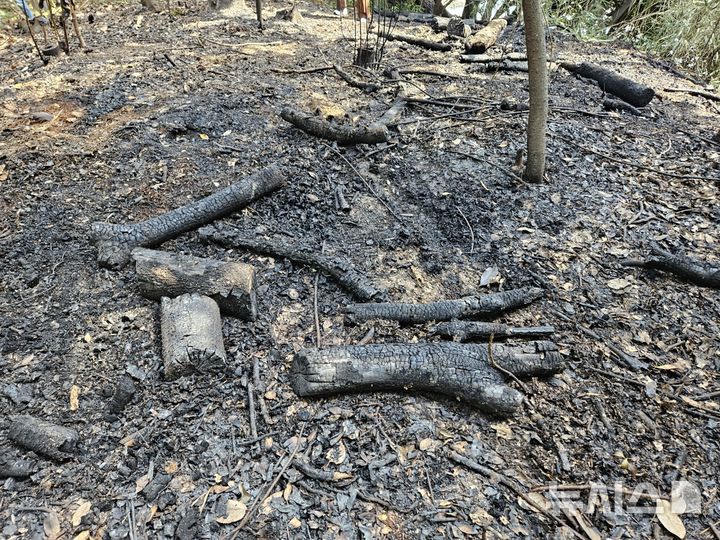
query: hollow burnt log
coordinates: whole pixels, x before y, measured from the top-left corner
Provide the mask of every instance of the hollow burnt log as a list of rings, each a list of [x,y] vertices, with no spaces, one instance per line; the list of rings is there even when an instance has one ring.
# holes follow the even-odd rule
[[[141,248],[137,248],[132,251],[131,256],[135,262],[140,292],[144,296],[158,301],[162,296],[173,297],[192,292],[212,298],[218,305],[222,313],[228,314],[249,321],[255,320],[257,312],[256,303],[255,272],[251,265],[237,262],[227,262]]]
[[[481,296],[470,296],[454,300],[445,300],[423,304],[401,303],[375,303],[355,304],[347,307],[346,313],[349,322],[358,322],[373,319],[395,320],[404,323],[421,323],[435,320],[440,321],[471,317],[487,317],[496,316],[504,312],[524,306],[539,298],[543,295],[543,290],[535,287],[527,287]]]
[[[593,64],[583,62],[579,64],[565,63],[564,61],[560,66],[576,75],[596,81],[603,91],[614,95],[636,107],[643,107],[649,104],[655,94],[654,89],[626,78],[614,72]]]
[[[320,118],[312,116],[307,116],[286,106],[279,115],[285,120],[308,134],[321,138],[334,141],[341,145],[372,144],[389,141],[389,133],[386,126],[376,123],[365,126],[352,126],[333,124]]]
[[[455,320],[438,324],[433,330],[434,334],[446,337],[450,337],[462,341],[466,341],[481,338],[491,338],[489,337],[502,338],[512,337],[521,338],[537,338],[546,337],[554,333],[554,327],[550,326],[530,327],[512,327],[504,324],[472,321],[460,321]]]
[[[70,459],[80,436],[76,430],[53,424],[28,415],[14,417],[8,429],[8,438],[16,444],[39,454],[58,460]]]
[[[131,250],[137,247],[151,247],[227,215],[249,204],[255,200],[283,186],[285,182],[286,174],[279,166],[272,165],[254,173],[224,189],[209,196],[156,217],[134,224],[113,224],[98,222],[92,223],[91,239],[98,248],[98,261],[100,265],[116,269],[122,268],[129,262]]]
[[[652,246],[651,251],[652,255],[646,259],[640,260],[634,260],[628,259],[621,262],[622,266],[633,267],[639,267],[664,271],[672,273],[676,275],[682,279],[700,286],[712,288],[720,288],[720,267],[711,265],[711,264],[668,252],[657,246]]]
[[[202,227],[199,232],[200,238],[206,242],[213,242],[228,248],[243,249],[275,257],[288,259],[294,262],[310,266],[328,275],[356,298],[367,301],[377,300],[386,297],[386,291],[376,287],[347,261],[336,257],[331,257],[318,253],[316,249],[297,244],[290,244],[281,240],[270,240],[247,237],[236,229],[221,225]]]
[[[465,41],[465,49],[467,53],[474,53],[479,54],[483,53],[489,48],[496,43],[502,32],[507,26],[507,20],[500,18],[491,21],[483,28],[474,34],[468,37]]]
[[[299,396],[315,396],[366,390],[393,390],[410,389],[434,392],[452,396],[490,413],[504,415],[513,414],[519,407],[524,397],[521,393],[505,385],[503,374],[492,366],[488,345],[448,343],[428,344],[379,344],[302,350],[295,355],[291,370],[291,385]],[[503,369],[519,377],[547,376],[564,370],[563,360],[553,343],[540,341],[516,346],[492,344],[492,360]]]
[[[222,325],[219,308],[212,298],[195,294],[187,294],[171,299],[164,296],[161,300],[161,334],[165,375],[167,379],[172,380],[195,371],[202,372],[223,367],[226,362],[222,331]]]

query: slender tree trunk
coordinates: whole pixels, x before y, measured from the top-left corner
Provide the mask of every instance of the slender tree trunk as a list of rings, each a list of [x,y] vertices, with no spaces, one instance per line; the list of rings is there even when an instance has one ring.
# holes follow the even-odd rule
[[[540,0],[522,0],[525,21],[526,45],[528,59],[530,104],[528,124],[528,141],[527,152],[528,156],[524,176],[527,181],[538,183],[543,180],[545,164],[546,135],[548,100],[547,61],[543,13]]]

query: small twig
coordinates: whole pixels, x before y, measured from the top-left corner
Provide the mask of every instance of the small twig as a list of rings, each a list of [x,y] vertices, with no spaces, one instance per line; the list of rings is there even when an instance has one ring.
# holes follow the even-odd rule
[[[375,331],[374,327],[371,327],[364,337],[358,342],[358,345],[362,346],[368,344],[372,339],[374,335]]]
[[[488,341],[488,357],[490,361],[490,365],[502,373],[507,377],[519,384],[519,385],[527,395],[529,391],[525,384],[521,381],[512,373],[501,366],[496,362],[492,351],[492,347],[494,339],[494,334],[491,334]]]
[[[621,349],[608,341],[602,338],[596,333],[588,328],[577,324],[577,329],[589,337],[605,344],[610,351],[612,351],[623,363],[627,367],[635,371],[643,370],[648,368],[647,363],[641,361]]]
[[[269,70],[275,73],[284,74],[306,74],[319,72],[333,70],[335,66],[331,65],[325,65],[311,68],[301,69],[291,69],[287,70],[274,68]]]
[[[274,422],[269,413],[263,393],[264,393],[264,385],[262,385],[260,378],[259,360],[256,356],[253,360],[253,379],[255,387],[258,393],[257,397],[261,413],[265,422],[268,426],[273,424]]]
[[[710,529],[714,535],[717,540],[720,540],[720,530],[711,522],[708,523]]]
[[[720,95],[715,94],[710,92],[688,88],[664,88],[664,91],[669,92],[676,92],[687,93],[691,95],[703,97],[710,100],[720,102]]]
[[[249,381],[246,386],[248,395],[248,402],[249,416],[251,436],[253,438],[257,438],[256,413],[255,407],[254,392],[254,385]]]
[[[473,254],[474,250],[474,246],[475,240],[474,233],[473,229],[468,220],[466,216],[458,205],[456,208],[462,217],[465,223],[468,228],[471,240],[469,254]]]

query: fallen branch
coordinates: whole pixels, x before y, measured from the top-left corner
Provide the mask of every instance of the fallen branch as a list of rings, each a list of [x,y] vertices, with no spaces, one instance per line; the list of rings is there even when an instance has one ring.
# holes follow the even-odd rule
[[[349,305],[346,312],[350,321],[355,322],[377,319],[395,320],[404,323],[421,323],[435,320],[440,321],[462,318],[496,316],[504,312],[524,306],[539,298],[544,294],[542,288],[528,287],[480,296],[470,296],[454,300],[446,300],[422,304],[400,303],[370,303]]]
[[[720,267],[704,262],[695,260],[687,257],[673,254],[664,250],[657,246],[652,246],[651,251],[653,255],[643,260],[638,260],[628,259],[621,262],[622,265],[628,267],[639,267],[664,271],[672,273],[689,282],[705,287],[716,288],[720,288]]]
[[[173,380],[195,371],[203,372],[223,367],[227,361],[223,343],[222,324],[218,306],[211,298],[195,294],[186,294],[172,299],[163,296],[161,303],[161,332],[164,368],[166,379]]]
[[[394,34],[378,32],[378,35],[388,41],[399,41],[427,49],[437,51],[446,52],[451,51],[453,47],[452,44],[444,43],[398,34]]]
[[[468,37],[465,41],[465,49],[467,53],[483,53],[495,43],[507,25],[507,19],[498,18],[491,21],[483,28],[474,34]]]
[[[669,92],[678,92],[687,93],[691,95],[703,97],[707,99],[720,102],[720,95],[715,94],[710,92],[688,88],[664,88],[664,91]]]
[[[213,242],[228,248],[239,248],[280,258],[286,258],[292,261],[310,266],[328,275],[349,292],[357,298],[368,301],[385,297],[387,292],[377,288],[364,276],[345,260],[330,257],[321,254],[315,249],[295,243],[291,244],[280,240],[272,241],[245,236],[240,230],[222,225],[203,227],[199,232],[200,238],[206,242]]]
[[[612,111],[626,112],[638,116],[642,115],[641,111],[632,105],[624,101],[611,98],[605,98],[602,103],[604,109]]]
[[[292,388],[300,396],[314,396],[366,390],[397,390],[410,388],[450,395],[490,413],[505,415],[515,413],[523,400],[522,393],[505,385],[502,373],[492,367],[489,359],[490,349],[487,345],[472,345],[442,342],[431,344],[380,344],[302,350],[295,355],[291,373]],[[516,346],[497,344],[492,346],[492,358],[500,367],[518,377],[545,376],[560,372],[564,367],[562,359],[553,343],[540,341]]]
[[[67,459],[71,457],[70,453],[74,451],[80,436],[76,430],[53,424],[27,415],[14,417],[8,429],[8,439],[16,444],[34,452],[58,460]]]
[[[653,89],[621,76],[616,73],[596,65],[584,62],[579,64],[575,64],[563,62],[559,65],[572,73],[582,77],[594,80],[598,83],[603,92],[608,92],[620,98],[636,107],[643,107],[649,104],[655,94]]]
[[[210,297],[217,303],[221,311],[245,320],[255,320],[256,313],[255,271],[251,265],[237,262],[227,262],[141,248],[137,248],[132,251],[131,255],[136,264],[136,269],[141,295],[158,301],[162,296],[175,297],[187,293],[196,293]]]
[[[511,337],[524,338],[536,338],[549,336],[556,330],[551,326],[529,327],[512,327],[504,324],[470,321],[460,321],[454,320],[452,321],[438,324],[434,329],[433,333],[441,336],[454,338],[460,341],[466,341],[481,338],[488,338],[492,337],[497,338]]]
[[[112,268],[121,268],[129,262],[131,251],[136,247],[151,247],[227,215],[249,204],[255,200],[283,186],[285,182],[286,174],[280,167],[274,165],[261,170],[222,190],[204,198],[151,219],[135,224],[122,224],[118,225],[101,222],[92,223],[91,239],[98,248],[98,261],[100,265]]]
[[[336,141],[339,145],[373,144],[389,141],[389,132],[385,125],[375,123],[368,126],[350,126],[334,124],[317,117],[304,115],[289,108],[284,108],[280,114],[282,118],[308,134],[325,139]]]
[[[333,67],[337,74],[346,82],[351,86],[355,87],[367,92],[374,92],[380,89],[380,85],[372,83],[368,83],[355,79],[337,64],[334,64]]]
[[[461,62],[472,63],[498,63],[506,61],[521,62],[527,62],[527,55],[524,53],[509,53],[507,54],[496,55],[480,54],[466,54],[460,55]]]

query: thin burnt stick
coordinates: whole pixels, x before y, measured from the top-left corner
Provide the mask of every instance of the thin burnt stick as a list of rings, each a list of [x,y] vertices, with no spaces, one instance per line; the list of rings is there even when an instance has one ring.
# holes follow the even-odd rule
[[[351,86],[362,90],[368,92],[374,92],[380,89],[380,85],[373,83],[367,83],[354,78],[348,73],[338,64],[334,64],[333,67],[337,74],[346,82]]]
[[[643,260],[636,260],[628,259],[621,262],[622,266],[635,267],[639,267],[664,271],[672,273],[684,280],[700,286],[712,288],[720,288],[720,267],[711,265],[711,264],[668,252],[657,246],[652,246],[651,251],[653,255]]]
[[[481,296],[470,296],[454,300],[445,300],[423,304],[401,303],[370,303],[350,305],[346,311],[349,321],[356,322],[377,319],[395,320],[404,323],[419,323],[431,321],[444,321],[454,319],[473,317],[489,317],[496,316],[504,312],[522,307],[543,296],[543,290],[536,287],[527,287]]]
[[[489,338],[492,336],[499,338],[515,337],[520,338],[530,338],[534,339],[539,338],[546,337],[554,333],[554,327],[550,326],[528,327],[512,327],[504,324],[472,321],[463,321],[453,320],[451,321],[438,324],[433,331],[437,335],[454,338],[460,341],[467,341],[480,338]]]
[[[247,249],[254,252],[272,256],[286,258],[292,261],[310,266],[328,275],[340,285],[357,298],[369,301],[386,297],[386,291],[376,287],[364,276],[357,271],[350,263],[345,260],[320,254],[317,250],[308,247],[279,240],[270,240],[247,237],[239,230],[222,225],[203,227],[199,231],[200,238],[204,241],[217,243],[229,248]]]
[[[113,224],[98,222],[92,223],[91,239],[98,248],[98,261],[100,265],[112,268],[121,268],[129,262],[132,249],[139,247],[151,247],[220,218],[248,205],[255,200],[283,186],[286,180],[286,174],[280,167],[272,165],[244,178],[228,187],[209,196],[158,216],[135,224]]]

